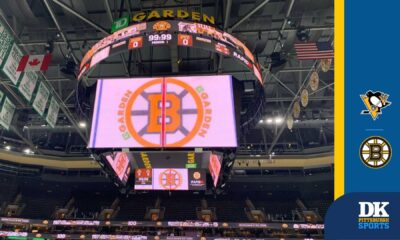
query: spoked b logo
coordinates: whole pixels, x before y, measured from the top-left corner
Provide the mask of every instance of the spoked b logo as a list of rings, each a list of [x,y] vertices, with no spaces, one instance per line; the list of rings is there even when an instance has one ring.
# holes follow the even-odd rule
[[[359,207],[360,207],[359,211],[358,220],[358,229],[370,230],[389,229],[390,227],[390,217],[386,209],[390,202],[359,202]]]

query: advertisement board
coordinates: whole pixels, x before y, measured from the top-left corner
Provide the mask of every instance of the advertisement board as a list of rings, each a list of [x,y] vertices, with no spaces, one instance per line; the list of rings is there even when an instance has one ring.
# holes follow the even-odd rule
[[[152,185],[153,182],[152,177],[152,169],[143,169],[140,168],[135,170],[135,189],[138,190],[150,190],[153,188]]]
[[[198,169],[160,168],[155,169],[136,169],[135,174],[135,190],[206,190],[206,174],[204,170]]]
[[[107,47],[94,54],[91,60],[90,66],[92,67],[93,66],[96,64],[109,56],[110,48],[110,46]]]
[[[125,184],[127,182],[130,172],[130,161],[126,152],[117,152],[116,153],[110,154],[105,157],[107,161],[120,181]]]
[[[209,159],[210,152],[208,151],[201,152],[187,151],[141,151],[139,152],[131,152],[128,154],[132,155],[132,159],[139,168],[193,168],[191,169],[200,168],[207,168]]]
[[[188,169],[188,180],[189,190],[205,190],[206,188],[206,173],[204,170],[196,169]]]
[[[116,148],[135,147],[139,148],[154,147],[237,147],[234,107],[231,76],[225,75],[213,76],[167,77],[98,80],[97,90],[90,139],[88,148]]]
[[[216,154],[210,154],[209,165],[209,170],[212,177],[214,186],[216,187],[218,182],[219,176],[221,169],[221,164],[222,158],[220,155]]]

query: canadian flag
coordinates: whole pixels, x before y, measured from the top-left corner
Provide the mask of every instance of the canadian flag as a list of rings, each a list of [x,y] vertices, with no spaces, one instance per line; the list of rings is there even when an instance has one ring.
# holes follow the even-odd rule
[[[45,71],[47,70],[52,57],[52,55],[50,54],[46,54],[44,55],[24,55],[21,59],[18,66],[17,71],[20,72],[28,72],[41,71]]]

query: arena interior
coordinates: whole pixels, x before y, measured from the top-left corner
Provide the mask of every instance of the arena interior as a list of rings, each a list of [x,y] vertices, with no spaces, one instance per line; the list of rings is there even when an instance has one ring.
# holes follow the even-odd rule
[[[324,216],[333,200],[333,122],[333,57],[302,55],[300,44],[333,45],[334,21],[333,0],[1,0],[0,8],[0,239],[58,239],[175,240],[324,239]],[[33,55],[45,56],[43,62],[31,60]],[[52,56],[46,67],[46,56]],[[37,71],[27,70],[40,66]]]

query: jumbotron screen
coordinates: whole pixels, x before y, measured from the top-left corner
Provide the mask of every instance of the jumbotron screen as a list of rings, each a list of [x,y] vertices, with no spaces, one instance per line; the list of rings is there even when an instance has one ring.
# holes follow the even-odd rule
[[[128,180],[131,169],[130,165],[130,161],[127,153],[123,152],[114,152],[116,153],[107,154],[106,153],[105,158],[108,163],[120,181],[124,184],[126,184],[127,180]]]
[[[213,183],[215,187],[217,186],[221,169],[221,162],[222,156],[221,156],[217,154],[210,154],[209,165],[209,169],[211,176],[213,180]]]
[[[206,190],[206,175],[205,170],[197,169],[186,169],[170,168],[148,169],[142,168],[144,169],[136,169],[135,174],[135,190]]]
[[[102,79],[98,80],[97,90],[90,137],[89,148],[128,148],[132,147],[141,148],[166,147],[236,147],[237,143],[232,85],[232,77],[228,75],[219,75],[217,76],[163,77],[116,79]]]

